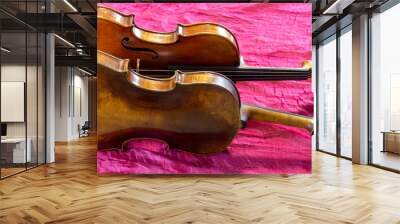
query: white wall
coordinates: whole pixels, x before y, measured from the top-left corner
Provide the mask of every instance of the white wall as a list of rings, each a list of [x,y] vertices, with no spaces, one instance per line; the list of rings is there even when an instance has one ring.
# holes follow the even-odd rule
[[[14,64],[5,64],[1,66],[1,81],[9,82],[10,81],[26,82],[25,78],[26,72],[25,68],[26,70],[25,63],[24,65]],[[7,122],[7,137],[25,137],[25,122]],[[27,93],[28,97],[31,96],[35,96],[36,98],[36,92],[34,93]],[[28,72],[34,68],[32,66],[28,66]],[[1,110],[5,110],[8,108],[1,108]],[[28,118],[29,122],[31,119]]]
[[[25,82],[25,63],[24,65],[12,64],[6,64],[1,66],[1,81],[18,81]],[[7,123],[7,137],[25,137],[25,123],[23,122],[10,122],[12,123]],[[1,108],[1,110],[5,110],[7,108]]]
[[[69,118],[69,97],[68,93],[69,93],[70,76],[69,67],[56,67],[55,70],[55,141],[67,141],[69,137],[68,135],[69,131],[69,126],[68,122]]]
[[[23,122],[7,122],[7,138],[25,138],[25,134],[29,140],[32,153],[32,161],[36,162],[37,154],[38,153],[39,164],[44,162],[44,150],[45,145],[44,138],[45,133],[44,128],[45,123],[44,118],[44,79],[43,81],[44,75],[41,66],[37,67],[29,64],[26,68],[25,64],[18,64],[16,63],[12,64],[2,64],[1,69],[1,82],[22,82],[26,83],[26,107],[22,108],[24,114],[26,109],[27,120]],[[8,110],[11,108],[1,108],[1,110]],[[2,96],[3,98],[8,96]]]
[[[56,75],[55,108],[55,141],[70,141],[79,137],[78,128],[78,124],[83,125],[88,119],[88,78],[76,68],[66,67],[56,67]]]
[[[74,110],[72,124],[73,129],[72,130],[72,134],[74,137],[78,137],[79,133],[77,128],[78,124],[83,125],[85,121],[88,121],[88,104],[89,106],[88,99],[88,77],[86,76],[82,76],[80,72],[78,76],[75,73],[74,80],[74,84],[73,82],[74,88],[74,101],[75,105],[73,109]]]

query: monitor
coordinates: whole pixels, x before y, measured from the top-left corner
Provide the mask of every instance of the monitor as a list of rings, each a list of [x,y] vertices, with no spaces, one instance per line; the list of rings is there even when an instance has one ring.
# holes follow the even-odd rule
[[[7,124],[5,123],[1,123],[1,134],[2,138],[3,136],[7,136]]]

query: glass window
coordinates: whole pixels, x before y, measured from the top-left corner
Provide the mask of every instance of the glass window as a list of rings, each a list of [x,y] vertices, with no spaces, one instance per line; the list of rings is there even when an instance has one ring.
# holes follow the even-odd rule
[[[400,3],[384,12],[373,16],[371,20],[372,32],[372,53],[371,57],[372,61],[371,88],[371,125],[372,155],[372,163],[378,165],[393,169],[400,170],[400,101],[398,96],[400,95],[400,69],[398,57],[400,50],[400,33],[398,27],[398,21],[400,21]]]
[[[43,12],[44,1],[32,1],[27,3],[27,1],[0,1],[0,7],[5,7],[10,14],[0,12],[0,17],[9,22],[0,24],[0,39],[1,55],[0,59],[1,103],[0,109],[1,113],[1,132],[0,157],[0,179],[36,166],[45,162],[45,74],[45,35],[34,28],[17,19],[10,15],[16,14],[23,15],[26,13],[36,13]]]
[[[334,36],[325,43],[321,44],[318,49],[318,103],[318,131],[317,135],[318,141],[318,149],[324,151],[332,153],[336,153],[336,37]]]
[[[4,32],[3,29],[1,36],[1,46],[3,50],[1,50],[1,107],[1,122],[2,128],[1,151],[1,159],[2,163],[1,170],[2,178],[26,170],[26,162],[30,162],[30,142],[26,140],[27,127],[26,122],[26,79],[27,71],[26,32]]]
[[[352,158],[352,36],[351,27],[349,27],[345,30],[344,30],[340,37],[340,123],[340,144],[341,142],[340,151],[341,155],[345,157]]]

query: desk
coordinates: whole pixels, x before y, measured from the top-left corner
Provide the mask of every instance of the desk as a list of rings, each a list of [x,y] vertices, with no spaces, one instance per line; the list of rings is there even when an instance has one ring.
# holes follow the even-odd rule
[[[27,149],[25,153],[25,138],[4,138],[6,139],[1,139],[1,157],[6,160],[6,163],[20,163],[31,162],[31,145],[32,143],[30,138],[27,138],[26,142],[28,143],[26,149]]]
[[[383,134],[383,151],[381,152],[390,152],[400,154],[400,131],[385,131],[387,132],[382,132]]]

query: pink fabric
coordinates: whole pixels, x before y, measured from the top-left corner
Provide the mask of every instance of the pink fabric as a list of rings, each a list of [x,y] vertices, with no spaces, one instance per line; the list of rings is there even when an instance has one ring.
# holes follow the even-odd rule
[[[224,25],[233,32],[238,41],[241,53],[247,65],[256,66],[283,67],[300,67],[303,61],[311,59],[311,4],[275,4],[255,3],[251,4],[203,3],[131,3],[127,4],[115,3],[103,3],[102,5],[113,8],[125,14],[135,14],[135,23],[140,27],[156,31],[165,32],[175,30],[177,23],[188,24],[199,22],[214,22]],[[99,150],[97,154],[98,166],[98,174],[206,174],[239,173],[255,174],[268,173],[311,173],[311,136],[306,130],[263,122],[251,121],[246,129],[241,130],[226,151],[211,155],[197,155],[174,149],[170,149],[160,142],[147,140],[138,140],[130,142],[130,150],[124,152]],[[309,116],[313,116],[313,99],[310,80],[303,81],[283,81],[241,82],[237,83],[243,103],[258,105]]]

